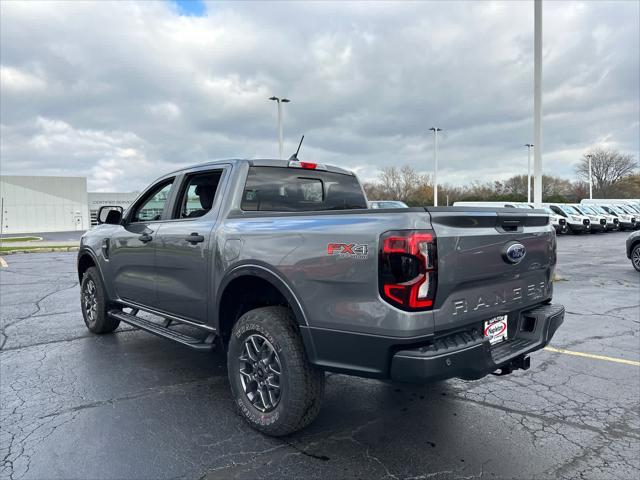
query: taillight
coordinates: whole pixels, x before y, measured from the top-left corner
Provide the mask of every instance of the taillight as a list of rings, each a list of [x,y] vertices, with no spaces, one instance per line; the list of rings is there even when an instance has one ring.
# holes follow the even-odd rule
[[[295,161],[291,160],[288,165],[291,168],[300,168],[314,170],[327,170],[327,167],[325,165],[312,162],[300,161]]]
[[[401,309],[411,311],[432,309],[435,296],[437,280],[437,266],[435,232],[425,231],[408,230],[386,232],[381,235],[379,253],[379,290],[382,297],[388,302]]]

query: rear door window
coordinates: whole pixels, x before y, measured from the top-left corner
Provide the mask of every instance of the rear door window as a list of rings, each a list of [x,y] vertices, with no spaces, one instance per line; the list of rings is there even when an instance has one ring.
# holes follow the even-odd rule
[[[353,209],[367,209],[366,200],[356,177],[352,175],[323,171],[292,168],[270,167],[251,167],[246,182],[241,204],[241,208],[246,211],[277,211],[284,212]]]
[[[215,170],[187,176],[182,192],[172,218],[177,219],[195,218],[203,216],[210,211],[213,205],[219,185],[223,170]]]

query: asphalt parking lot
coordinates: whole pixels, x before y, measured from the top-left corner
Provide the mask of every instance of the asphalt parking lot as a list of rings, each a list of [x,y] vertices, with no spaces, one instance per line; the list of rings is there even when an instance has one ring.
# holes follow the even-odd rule
[[[640,467],[640,279],[623,252],[626,233],[604,234],[560,237],[555,302],[566,305],[566,320],[551,346],[587,356],[545,350],[532,355],[532,370],[470,382],[454,380],[421,387],[389,384],[334,374],[329,375],[323,408],[316,422],[302,432],[283,439],[268,438],[252,430],[233,411],[222,353],[202,354],[125,326],[112,335],[94,336],[85,329],[80,311],[74,252],[7,255],[8,267],[0,269],[1,306],[0,401],[0,477],[13,479],[86,478],[346,478],[468,479],[475,478],[637,478]]]

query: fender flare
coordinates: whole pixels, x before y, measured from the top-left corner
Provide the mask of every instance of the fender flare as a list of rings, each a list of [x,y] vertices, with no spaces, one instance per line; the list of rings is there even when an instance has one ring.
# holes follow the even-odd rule
[[[108,288],[106,283],[104,277],[101,267],[95,252],[89,248],[85,247],[81,247],[78,252],[77,262],[76,263],[76,269],[78,270],[80,258],[87,255],[93,260],[94,265],[97,270],[103,285],[106,293],[108,294]],[[82,278],[78,274],[79,280],[79,284],[83,283],[82,282]]]
[[[222,296],[227,287],[233,280],[242,276],[252,276],[260,278],[267,281],[277,289],[287,301],[291,307],[298,323],[299,331],[308,360],[313,364],[317,362],[317,354],[305,312],[294,291],[284,278],[267,265],[254,261],[237,265],[227,272],[224,276],[217,289],[216,300],[216,323],[215,327],[219,332],[220,324],[220,317],[219,312]]]
[[[269,266],[254,261],[250,263],[244,263],[236,266],[226,273],[218,286],[215,305],[219,312],[222,297],[228,285],[237,278],[244,276],[251,276],[260,278],[270,283],[280,292],[290,305],[296,317],[299,326],[308,327],[308,323],[306,315],[302,306],[293,290],[282,276],[275,272]],[[219,313],[217,316],[219,324]]]

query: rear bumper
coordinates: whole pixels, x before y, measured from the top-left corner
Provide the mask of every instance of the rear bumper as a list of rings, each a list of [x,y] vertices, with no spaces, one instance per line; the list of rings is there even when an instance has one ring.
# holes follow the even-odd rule
[[[515,369],[524,364],[527,355],[546,346],[564,320],[564,307],[560,305],[544,305],[522,312],[516,322],[516,333],[509,340],[492,347],[487,339],[482,338],[480,333],[471,331],[457,333],[438,339],[430,346],[398,351],[392,357],[390,373],[391,380],[414,383],[422,383],[456,377],[467,379],[477,379],[502,368]]]

